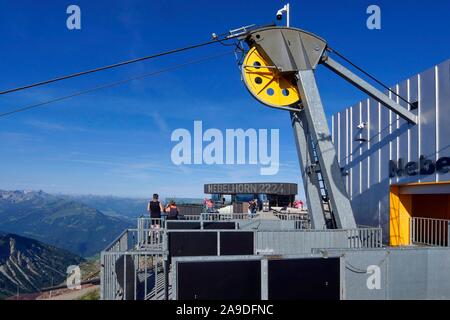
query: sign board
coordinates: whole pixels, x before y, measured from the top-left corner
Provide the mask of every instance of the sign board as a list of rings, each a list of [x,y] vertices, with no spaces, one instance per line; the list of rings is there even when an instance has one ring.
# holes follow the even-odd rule
[[[204,194],[224,194],[228,195],[241,194],[261,194],[284,195],[296,195],[298,191],[297,188],[297,184],[287,183],[230,183],[226,184],[204,184]]]

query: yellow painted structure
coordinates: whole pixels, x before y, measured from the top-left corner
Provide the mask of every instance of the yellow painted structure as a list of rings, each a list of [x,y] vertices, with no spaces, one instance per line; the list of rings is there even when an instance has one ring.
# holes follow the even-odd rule
[[[256,47],[252,47],[247,54],[244,60],[242,68],[242,74],[243,80],[247,88],[254,97],[262,103],[273,107],[282,106],[284,107],[296,105],[300,102],[300,97],[296,83],[294,74],[280,74],[277,69],[270,64],[258,51]]]

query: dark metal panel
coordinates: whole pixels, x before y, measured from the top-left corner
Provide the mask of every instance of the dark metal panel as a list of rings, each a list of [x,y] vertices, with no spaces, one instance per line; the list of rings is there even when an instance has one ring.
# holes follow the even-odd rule
[[[254,249],[254,232],[220,232],[220,255],[251,255],[255,254]]]
[[[201,229],[201,223],[197,221],[166,221],[166,229],[171,230],[190,230]]]
[[[236,229],[236,222],[232,222],[212,221],[203,221],[203,229],[216,230],[231,230]]]
[[[269,300],[340,300],[340,258],[305,258],[303,259],[294,259],[272,260],[268,260],[268,296]]]
[[[426,71],[420,75],[420,99],[419,104],[420,132],[419,136],[420,154],[431,160],[436,160],[436,107],[435,84],[435,69],[433,68]],[[436,181],[436,175],[434,174],[425,176],[421,176],[420,179],[423,182],[427,182]]]
[[[179,300],[261,300],[261,261],[221,261],[177,262],[177,295]]]
[[[440,157],[450,157],[450,61],[446,61],[438,66],[438,127],[439,139],[438,137],[439,144],[439,148],[438,152]],[[450,173],[444,174],[438,172],[439,181],[450,181]]]
[[[217,232],[212,232],[205,231],[201,232],[168,232],[168,240],[169,254],[171,257],[188,256],[213,256],[217,255]]]

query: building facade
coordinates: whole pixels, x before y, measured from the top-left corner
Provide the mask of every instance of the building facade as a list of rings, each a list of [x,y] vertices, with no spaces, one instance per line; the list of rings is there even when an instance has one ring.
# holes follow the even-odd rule
[[[450,219],[450,59],[436,66],[397,84],[391,89],[411,103],[409,104],[390,92],[390,97],[418,116],[418,125],[410,124],[370,97],[332,116],[332,135],[339,162],[343,172],[348,194],[350,198],[357,223],[361,225],[381,226],[386,239],[393,245],[409,244],[413,232],[411,228],[412,218],[441,219]]]

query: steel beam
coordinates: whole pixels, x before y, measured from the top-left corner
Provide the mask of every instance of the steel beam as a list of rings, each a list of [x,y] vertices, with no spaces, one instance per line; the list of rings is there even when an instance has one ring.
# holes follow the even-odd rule
[[[391,110],[410,123],[417,124],[417,116],[391,99],[385,94],[380,91],[370,84],[340,64],[336,61],[329,57],[325,57],[322,61],[324,65],[356,87],[364,92]]]
[[[290,113],[292,126],[297,149],[298,156],[305,193],[308,210],[308,213],[311,219],[311,229],[326,229],[326,227],[322,205],[322,203],[319,186],[316,175],[309,175],[307,172],[307,168],[312,164],[310,160],[314,158],[311,153],[311,149],[308,144],[309,131],[304,111]]]
[[[330,133],[313,70],[301,70],[297,72],[298,79],[297,83],[300,95],[304,108],[305,118],[312,135],[317,139],[316,144],[316,150],[318,155],[321,172],[332,206],[333,213],[338,228],[356,228],[356,225],[351,206],[346,190],[341,170],[338,163],[334,146],[332,142]]]

